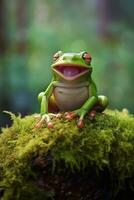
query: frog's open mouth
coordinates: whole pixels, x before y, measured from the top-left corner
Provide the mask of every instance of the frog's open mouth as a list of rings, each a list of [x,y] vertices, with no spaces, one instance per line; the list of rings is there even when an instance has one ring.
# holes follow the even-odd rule
[[[53,68],[54,72],[55,71],[60,75],[69,80],[72,80],[90,71],[90,68],[84,67],[85,66],[75,65],[69,64],[66,64],[62,65],[58,65]]]

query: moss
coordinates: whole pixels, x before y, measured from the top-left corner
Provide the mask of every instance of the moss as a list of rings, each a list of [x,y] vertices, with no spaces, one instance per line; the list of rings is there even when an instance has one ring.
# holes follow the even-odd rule
[[[133,186],[134,166],[134,161],[133,157],[134,153],[134,118],[126,112],[108,111],[104,114],[97,114],[94,120],[90,121],[87,116],[85,120],[85,128],[81,129],[77,128],[75,119],[70,122],[65,119],[53,119],[54,129],[49,130],[45,125],[39,129],[34,128],[35,126],[35,120],[34,115],[28,116],[24,118],[11,114],[13,125],[8,128],[3,128],[0,137],[0,189],[4,191],[1,199],[4,200],[20,199],[18,200],[33,199],[54,199],[55,191],[49,188],[45,190],[38,186],[39,170],[38,166],[43,169],[46,167],[49,172],[54,174],[57,167],[61,167],[62,163],[64,163],[66,169],[74,173],[77,171],[83,171],[88,168],[88,166],[95,168],[98,174],[106,168],[111,176],[111,186],[114,193],[120,190],[125,184],[125,180],[129,181],[130,186]]]

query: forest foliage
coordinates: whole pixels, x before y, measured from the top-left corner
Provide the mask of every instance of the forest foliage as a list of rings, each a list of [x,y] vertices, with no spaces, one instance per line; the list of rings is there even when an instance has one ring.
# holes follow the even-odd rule
[[[121,4],[117,1],[102,1],[80,0],[76,1],[76,0],[69,1],[63,0],[50,1],[46,0],[40,0],[18,1],[14,0],[9,2],[1,0],[4,3],[1,3],[0,22],[1,29],[0,42],[0,90],[1,94],[0,103],[0,111],[7,110],[11,110],[14,112],[19,112],[24,115],[30,112],[37,112],[39,108],[38,103],[36,98],[39,92],[44,91],[51,79],[52,75],[50,67],[53,61],[53,55],[56,51],[61,50],[64,52],[77,52],[85,50],[90,52],[92,57],[93,77],[97,85],[99,94],[104,94],[110,98],[110,107],[121,109],[125,107],[129,109],[132,114],[134,111],[133,105],[134,97],[133,88],[134,64],[133,53],[134,49],[133,44],[134,40],[133,33],[133,12],[132,8],[133,2],[132,0],[125,1]]]

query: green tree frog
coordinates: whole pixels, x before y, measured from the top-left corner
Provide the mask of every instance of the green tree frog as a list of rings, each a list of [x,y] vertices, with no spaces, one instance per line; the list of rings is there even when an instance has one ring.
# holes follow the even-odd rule
[[[74,118],[74,117],[78,117],[77,125],[80,128],[84,127],[84,122],[83,120],[86,114],[89,114],[90,117],[94,117],[96,112],[101,112],[107,107],[108,103],[108,97],[100,95],[99,97],[97,94],[97,89],[95,84],[91,76],[92,73],[91,58],[90,54],[88,52],[72,53],[63,53],[62,51],[58,51],[53,57],[53,63],[51,66],[53,77],[51,82],[45,91],[40,93],[38,96],[38,99],[41,106],[41,117],[37,125],[38,128],[44,121],[47,124],[48,128],[52,128],[53,126],[51,119],[55,116],[60,116],[60,113],[64,113],[65,117],[70,120]]]

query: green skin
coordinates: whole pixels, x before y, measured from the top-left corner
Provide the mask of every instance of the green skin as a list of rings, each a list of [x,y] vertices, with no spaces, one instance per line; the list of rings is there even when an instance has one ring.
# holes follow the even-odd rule
[[[54,58],[54,62],[51,66],[53,74],[53,78],[51,82],[45,91],[46,92],[42,92],[38,95],[38,99],[41,105],[41,118],[37,125],[38,128],[44,120],[48,127],[48,128],[52,128],[53,126],[51,121],[52,117],[59,116],[61,115],[58,113],[64,113],[65,117],[70,120],[78,116],[79,118],[77,124],[79,128],[84,127],[83,118],[84,120],[85,115],[89,113],[90,117],[94,116],[96,112],[101,112],[108,106],[108,101],[107,97],[103,96],[97,96],[97,89],[95,84],[91,77],[92,70],[91,63],[91,58],[87,52],[73,53],[64,53],[60,51],[55,54]]]

